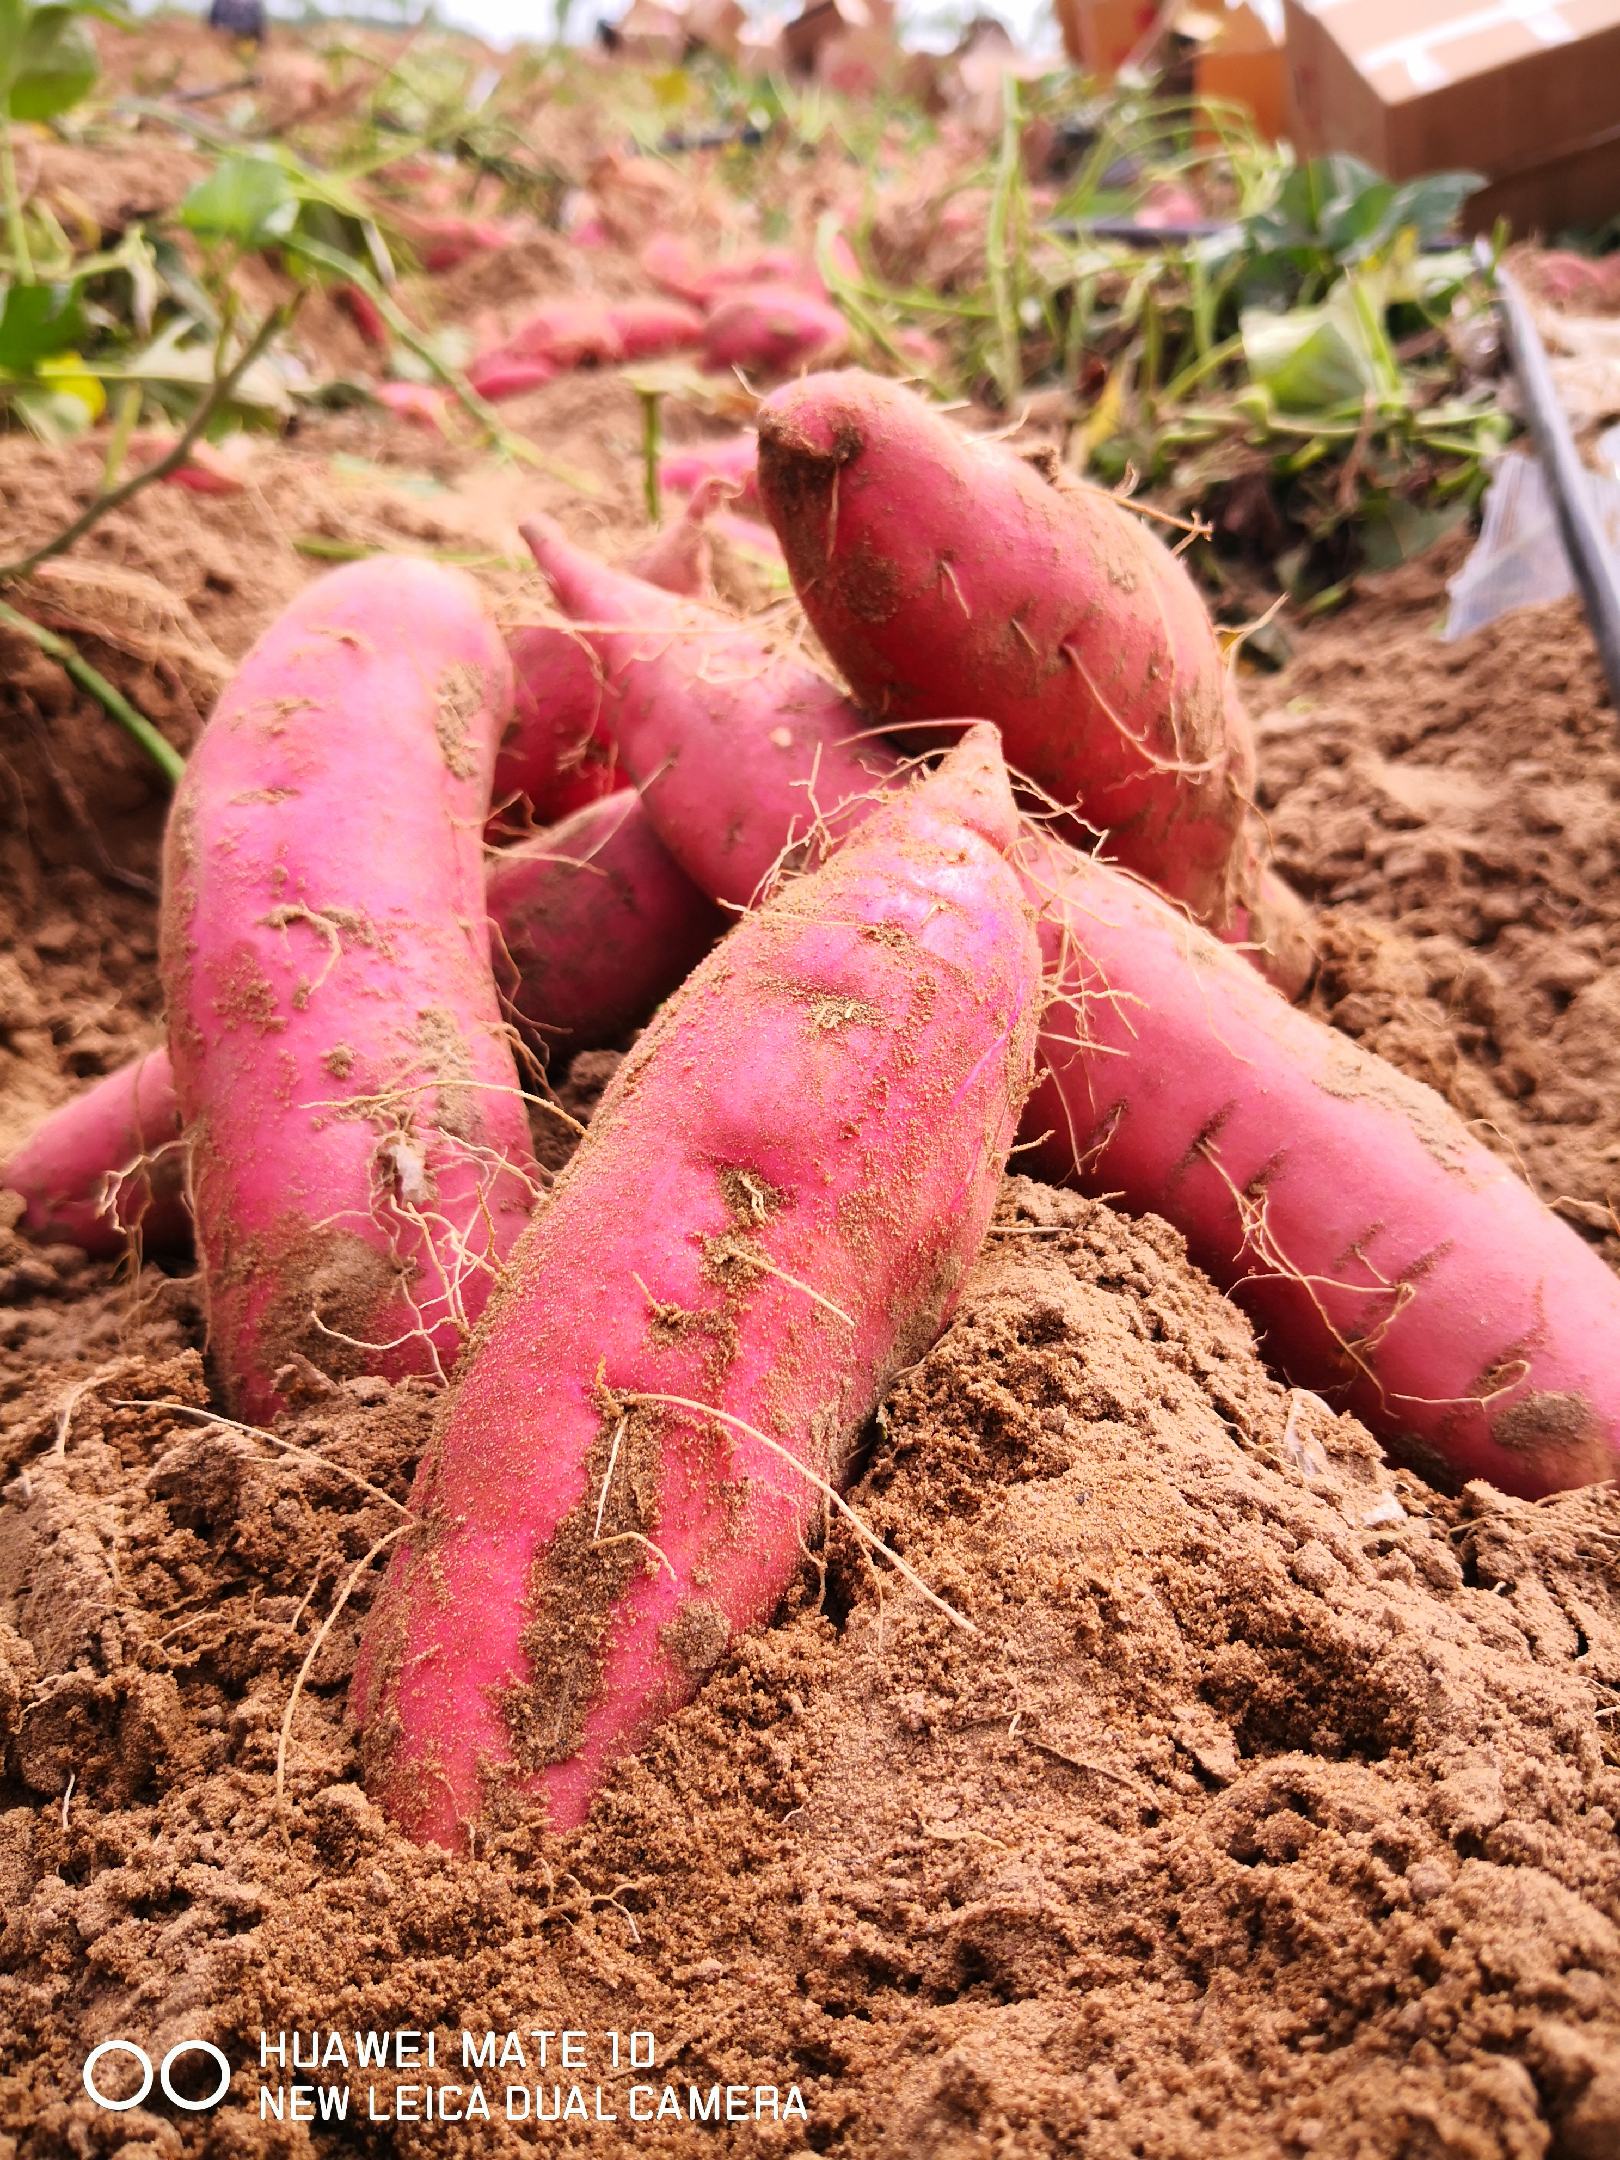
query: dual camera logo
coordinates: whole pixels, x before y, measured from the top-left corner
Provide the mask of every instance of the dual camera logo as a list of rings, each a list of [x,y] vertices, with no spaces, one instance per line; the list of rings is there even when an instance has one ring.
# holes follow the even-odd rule
[[[108,2111],[120,2112],[136,2107],[146,2099],[156,2079],[164,2095],[179,2109],[201,2113],[215,2107],[229,2090],[233,2068],[222,2050],[206,2040],[190,2038],[175,2042],[155,2070],[150,2055],[136,2043],[119,2037],[101,2042],[87,2057],[82,2072],[85,2089],[97,2106]],[[217,2069],[218,2081],[211,2093],[202,2099],[186,2097],[174,2087],[172,2073],[177,2062],[192,2054],[206,2055]],[[139,2089],[125,2097],[109,2097],[99,2086],[95,2072],[105,2058],[117,2055],[129,2056],[140,2067]]]

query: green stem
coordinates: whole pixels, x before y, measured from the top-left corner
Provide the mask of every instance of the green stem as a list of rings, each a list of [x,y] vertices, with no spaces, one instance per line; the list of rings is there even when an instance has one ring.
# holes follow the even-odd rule
[[[661,523],[661,489],[659,467],[661,440],[662,391],[639,389],[637,393],[642,407],[642,451],[645,506],[650,523],[655,526]]]
[[[177,784],[185,768],[182,758],[160,733],[70,642],[1,601],[0,623],[32,641],[39,650],[58,663],[73,682],[100,704],[105,711],[146,753],[172,786]]]
[[[23,216],[15,164],[14,145],[8,116],[0,113],[0,188],[3,192],[8,242],[19,278],[25,282],[33,282],[34,271]]]

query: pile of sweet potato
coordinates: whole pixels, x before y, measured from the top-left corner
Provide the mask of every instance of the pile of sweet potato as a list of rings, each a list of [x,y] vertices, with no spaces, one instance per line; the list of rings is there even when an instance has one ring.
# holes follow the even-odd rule
[[[545,520],[525,528],[557,613],[504,641],[467,578],[420,561],[368,561],[314,583],[251,652],[187,766],[167,834],[162,950],[169,1044],[64,1109],[0,1170],[37,1234],[115,1250],[134,1214],[150,1241],[197,1240],[215,1385],[234,1416],[273,1420],[316,1374],[426,1375],[448,1384],[404,1536],[369,1617],[355,1693],[369,1787],[414,1835],[449,1843],[537,1798],[553,1827],[579,1821],[603,1777],[779,1599],[888,1381],[936,1338],[978,1247],[1014,1139],[1046,1174],[1165,1217],[1259,1326],[1263,1352],[1294,1382],[1326,1392],[1435,1474],[1533,1495],[1614,1476],[1620,1444],[1620,1279],[1436,1098],[1293,1005],[1310,967],[1305,912],[1266,867],[1246,720],[1212,623],[1180,560],[1127,508],[950,423],[906,390],[854,371],[799,378],[761,406],[755,481],[809,620],[848,691],[778,637],[582,552]],[[530,1151],[524,1080],[549,1053],[623,1038],[648,1022],[549,1192]],[[545,829],[494,848],[518,807]]]

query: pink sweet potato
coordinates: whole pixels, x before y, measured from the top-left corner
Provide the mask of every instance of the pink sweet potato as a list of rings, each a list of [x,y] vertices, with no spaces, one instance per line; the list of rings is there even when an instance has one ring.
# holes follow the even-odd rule
[[[496,976],[508,1009],[529,1037],[549,1049],[572,1051],[615,1040],[642,1022],[681,983],[725,927],[725,919],[680,870],[663,848],[636,793],[623,788],[490,860],[486,893],[495,937]]]
[[[1477,1476],[1525,1497],[1620,1475],[1620,1278],[1430,1091],[1282,999],[1232,952],[1127,876],[1044,839],[1028,849],[1029,891],[1041,908],[1048,964],[1065,975],[1078,1010],[1055,1007],[1042,1040],[1048,1072],[1031,1101],[1025,1131],[1047,1136],[1033,1162],[1046,1173],[1167,1218],[1187,1239],[1191,1254],[1256,1320],[1265,1352],[1295,1383],[1326,1393],[1427,1473],[1449,1483]]]
[[[395,415],[417,426],[442,435],[447,432],[448,394],[441,386],[390,380],[379,384],[375,391],[378,402]]]
[[[1620,1438],[1620,1282],[1437,1098],[1279,998],[1238,956],[1128,876],[1033,832],[1020,846],[1052,976],[1066,983],[1043,1023],[1041,1062],[1051,1072],[1033,1097],[1025,1129],[1045,1173],[1164,1216],[1186,1235],[1195,1258],[1257,1318],[1268,1355],[1291,1379],[1348,1403],[1386,1444],[1454,1481],[1478,1474],[1530,1494],[1615,1474]],[[765,753],[771,697],[755,702],[743,655],[709,671],[700,655],[724,644],[679,635],[673,618],[664,639],[609,636],[608,711],[630,769],[647,760],[646,806],[665,840],[704,889],[733,898],[732,864],[767,866],[802,823],[803,773],[819,769],[818,799],[835,829],[870,815],[894,763],[881,744],[862,744],[852,770],[848,706],[801,698],[787,755]],[[649,620],[646,604],[545,530],[530,538],[566,603],[607,622]]]
[[[457,267],[477,255],[504,251],[512,245],[522,229],[512,222],[450,213],[430,214],[396,209],[391,215],[425,271],[438,274]]]
[[[824,289],[816,273],[793,249],[777,246],[761,246],[703,264],[688,243],[670,235],[659,235],[642,251],[641,264],[648,277],[666,291],[698,308],[710,309],[737,286],[763,284],[794,286],[820,295]]]
[[[726,294],[708,318],[703,335],[703,363],[713,373],[738,368],[751,375],[781,376],[838,359],[848,348],[848,327],[840,311],[824,298],[792,285],[746,285]]]
[[[622,358],[632,361],[654,358],[697,347],[704,336],[704,319],[697,311],[676,301],[652,298],[634,298],[614,302],[609,309],[610,321],[617,335]]]
[[[318,578],[258,641],[209,720],[176,792],[166,838],[161,953],[176,1090],[190,1152],[190,1182],[215,1368],[232,1409],[257,1421],[277,1412],[288,1365],[397,1375],[448,1370],[533,1202],[533,1157],[490,966],[480,841],[498,736],[511,706],[511,662],[464,575],[419,559],[373,557]]]
[[[564,626],[539,622],[514,629],[506,639],[515,681],[512,716],[503,734],[494,773],[492,805],[497,817],[522,804],[537,822],[550,823],[625,784],[602,721],[603,689],[599,664],[584,637]]]
[[[766,1618],[801,1564],[802,1542],[886,1383],[936,1337],[984,1233],[1028,1078],[1039,987],[1036,942],[1005,857],[1016,823],[1004,772],[988,730],[969,738],[940,773],[873,818],[845,849],[738,926],[656,1018],[610,1087],[578,1152],[526,1236],[435,1428],[412,1499],[419,1528],[402,1543],[368,1621],[353,1693],[369,1793],[415,1839],[460,1845],[471,1823],[537,1801],[556,1830],[581,1821],[610,1766],[695,1690],[736,1631]]]
[[[865,741],[866,722],[841,694],[792,653],[775,651],[759,632],[695,601],[678,599],[575,548],[552,520],[536,518],[521,529],[564,610],[578,622],[599,658],[604,695],[603,721],[667,848],[701,890],[725,904],[745,906],[793,841],[840,828],[839,809],[869,799],[876,780],[893,769],[893,752]]]
[[[692,493],[680,515],[656,531],[651,539],[631,557],[627,566],[632,574],[667,592],[689,598],[713,598],[711,521],[722,504],[731,500],[732,490],[728,482],[711,476]]]
[[[1252,805],[1253,746],[1207,612],[1185,569],[1142,520],[1098,490],[1053,481],[1003,444],[970,436],[910,391],[857,370],[813,377],[775,392],[760,411],[760,490],[808,617],[857,697],[883,725],[911,726],[971,711],[1000,725],[1009,763],[1107,835],[1110,853],[1234,941],[1277,937],[1279,972],[1299,972],[1262,912],[1262,857]]]
[[[0,1190],[20,1193],[26,1206],[18,1228],[40,1243],[71,1243],[100,1258],[121,1254],[135,1231],[148,1251],[183,1248],[191,1239],[179,1121],[167,1051],[156,1050],[131,1061],[57,1109],[0,1165]]]
[[[626,788],[491,858],[486,887],[496,977],[506,1011],[537,1052],[553,1056],[612,1043],[646,1020],[714,941],[725,921],[662,849],[638,797]],[[179,1110],[167,1048],[136,1058],[50,1114],[0,1167],[0,1191],[15,1191],[26,1202],[19,1229],[39,1243],[72,1243],[100,1258],[122,1254],[135,1229],[146,1251],[176,1251],[191,1244]]]
[[[710,478],[720,478],[735,486],[738,503],[754,509],[758,504],[757,471],[757,437],[751,429],[732,435],[690,443],[662,458],[659,469],[661,487],[674,493],[689,494]]]
[[[478,356],[467,368],[467,380],[472,389],[487,401],[494,402],[526,394],[551,382],[563,369],[552,359],[515,357],[503,349]]]
[[[391,344],[391,335],[385,318],[371,295],[361,287],[352,283],[342,283],[333,288],[333,300],[351,320],[365,343],[375,351],[386,352]]]

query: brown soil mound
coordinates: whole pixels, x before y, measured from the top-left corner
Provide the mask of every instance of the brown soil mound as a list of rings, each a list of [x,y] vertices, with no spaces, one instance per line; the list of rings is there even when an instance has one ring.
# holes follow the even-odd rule
[[[964,1635],[835,1527],[777,1625],[746,1644],[568,1840],[510,1837],[462,1862],[406,1847],[362,1798],[344,1701],[357,1630],[432,1407],[425,1391],[359,1381],[316,1399],[279,1444],[208,1420],[197,1304],[185,1277],[119,1271],[0,1234],[0,2154],[487,2152],[538,2139],[557,2151],[896,2155],[1388,2160],[1604,2160],[1620,2149],[1619,1498],[1611,1489],[1527,1507],[1477,1487],[1453,1501],[1384,1468],[1360,1429],[1269,1379],[1244,1321],[1189,1267],[1174,1235],[1017,1179],[957,1323],[888,1403],[854,1496],[869,1520],[977,1632]],[[1573,612],[1521,617],[1458,649],[1433,642],[1437,588],[1410,574],[1306,637],[1292,670],[1257,693],[1268,807],[1285,866],[1322,909],[1321,1012],[1443,1090],[1611,1252],[1620,1175],[1615,729]],[[513,526],[522,500],[622,536],[635,524],[634,398],[607,377],[547,387],[559,457],[598,460],[588,513],[553,474],[489,481],[448,453],[416,494],[358,416],[340,468],[284,445],[250,494],[220,504],[155,488],[27,596],[184,745],[228,666],[314,563],[293,537],[484,550],[502,604],[523,605]],[[155,1028],[151,891],[161,801],[133,751],[23,646],[0,651],[0,1145]],[[460,2031],[583,2030],[587,2066],[485,2076],[497,2116],[508,2085],[580,2087],[618,2121],[509,2128],[365,2120],[418,2072],[311,2074],[354,2093],[343,2129],[260,2120],[259,2032],[438,2030],[441,2080],[459,2084]],[[237,2075],[221,2109],[97,2111],[79,2081],[88,2048],[125,2034],[153,2053],[194,2034],[223,2046]],[[654,2089],[796,2088],[806,2121],[633,2124],[631,2083]],[[93,462],[0,448],[22,546],[94,486]],[[608,2034],[654,2033],[655,2070],[612,2069]],[[569,1102],[587,1110],[612,1059],[580,1061]]]
[[[1620,1257],[1620,966],[1620,734],[1577,603],[1517,612],[1458,645],[1438,641],[1444,597],[1437,573],[1420,565],[1382,583],[1340,623],[1315,632],[1292,667],[1256,698],[1264,795],[1282,868],[1321,908],[1322,969],[1314,1000],[1322,1015],[1445,1095],[1570,1219]]]
[[[798,2088],[809,2123],[731,2127],[739,2152],[1540,2155],[1600,2160],[1620,2137],[1620,1780],[1599,1714],[1620,1678],[1610,1493],[1526,1506],[1478,1489],[1450,1505],[1382,1465],[1360,1430],[1263,1376],[1243,1320],[1190,1270],[1171,1232],[1017,1180],[950,1335],[896,1392],[859,1494],[867,1518],[975,1628],[964,1636],[837,1528],[791,1605],[615,1783],[585,1832],[454,1861],[406,1846],[361,1796],[343,1700],[368,1570],[323,1644],[319,1620],[388,1529],[429,1409],[422,1389],[351,1382],[288,1431],[298,1454],[205,1421],[200,1370],[172,1314],[148,1322],[154,1347],[13,1414],[4,1540],[13,1808],[3,1819],[15,2076],[3,2104],[24,2152],[174,2150],[173,2111],[100,2114],[77,2085],[87,2047],[103,2035],[211,2036],[239,2068],[230,2101],[184,2133],[195,2151],[311,2150],[258,2126],[261,2032],[442,2027],[443,2080],[460,2085],[460,2032],[575,2028],[589,2035],[586,2104],[619,2122],[571,2129],[560,2150],[631,2150],[630,2086]],[[373,2128],[374,2149],[498,2149],[513,2133]],[[657,2070],[637,2079],[603,2067],[612,2030],[655,2034]],[[417,2074],[328,2070],[362,2116]],[[286,1740],[284,1806],[274,1788],[289,1690],[314,1655]],[[663,2128],[660,2150],[712,2150],[710,2130]],[[500,2115],[507,2083],[552,2087],[537,2069],[484,2080]]]

